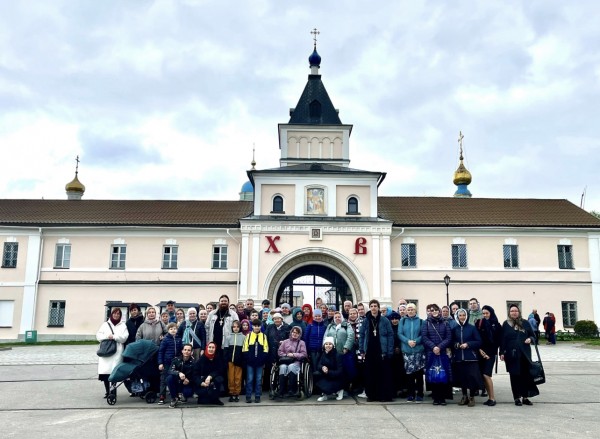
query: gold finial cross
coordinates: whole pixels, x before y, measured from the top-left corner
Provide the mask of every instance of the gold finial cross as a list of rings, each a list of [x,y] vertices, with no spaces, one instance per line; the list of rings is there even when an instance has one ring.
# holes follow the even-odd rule
[[[80,160],[78,155],[77,154],[76,161],[76,176],[78,173],[78,168]]]
[[[317,29],[318,28],[315,28],[309,33],[313,35],[314,46],[316,47],[317,39],[317,35],[321,34],[320,33]]]
[[[462,131],[459,131],[458,144],[459,142],[460,150],[460,160],[463,160],[463,142],[464,136],[462,133]]]
[[[253,143],[253,152],[251,166],[253,167],[250,169],[255,170],[256,161],[255,160],[255,143]]]

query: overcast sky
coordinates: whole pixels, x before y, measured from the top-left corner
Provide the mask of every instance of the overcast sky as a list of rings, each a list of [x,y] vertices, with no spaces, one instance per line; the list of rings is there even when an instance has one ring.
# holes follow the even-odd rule
[[[354,125],[350,142],[351,168],[388,172],[379,195],[418,196],[451,196],[456,189],[451,180],[458,163],[458,132],[463,131],[467,167],[474,177],[470,189],[474,197],[565,198],[578,205],[587,186],[586,210],[600,210],[600,52],[600,2],[596,1],[363,1],[115,1],[0,1],[0,198],[65,198],[64,185],[73,178],[76,155],[81,158],[79,177],[86,187],[84,199],[238,199],[256,145],[257,169],[279,167],[277,123],[286,123],[306,84],[312,43],[311,29],[317,27],[322,79],[343,123]]]

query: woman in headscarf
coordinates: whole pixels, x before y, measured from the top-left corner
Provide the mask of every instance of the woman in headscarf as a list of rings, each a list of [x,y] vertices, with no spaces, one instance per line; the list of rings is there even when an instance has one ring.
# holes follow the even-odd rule
[[[155,344],[159,345],[163,337],[166,333],[166,327],[162,321],[157,318],[156,310],[153,306],[147,307],[145,319],[138,329],[136,336],[136,340],[144,339],[147,340],[151,340],[155,342]]]
[[[193,358],[197,360],[203,353],[206,346],[206,331],[205,326],[202,321],[198,319],[197,311],[195,307],[190,307],[187,312],[187,318],[184,323],[179,326],[177,333],[177,337],[181,338],[183,344],[192,344],[193,348]]]
[[[417,314],[416,305],[413,303],[408,303],[406,309],[407,313],[405,317],[401,319],[398,328],[398,335],[401,341],[401,350],[402,350],[408,390],[407,402],[413,402],[422,403],[424,394],[423,385],[423,370],[425,366],[425,357],[421,334],[421,330],[423,322]]]
[[[521,318],[521,313],[519,308],[515,303],[509,306],[509,312],[507,320],[502,324],[502,335],[500,349],[500,360],[505,361],[507,371],[510,376],[511,389],[516,406],[528,405],[532,405],[529,397],[538,396],[539,392],[529,372],[529,368],[531,361],[531,344],[535,344],[535,338],[534,333],[527,320]]]
[[[471,407],[475,407],[474,397],[476,391],[483,387],[483,384],[479,368],[477,355],[481,345],[481,339],[475,326],[468,323],[468,315],[466,310],[461,308],[456,313],[456,320],[458,325],[452,329],[453,359],[453,373],[456,381],[459,383],[462,390],[462,398],[458,405]]]
[[[335,394],[338,401],[343,399],[344,393],[343,387],[345,382],[342,357],[336,350],[334,346],[334,337],[324,337],[322,352],[316,365],[314,371],[315,379],[315,383],[322,392],[322,395],[316,400],[320,402],[326,401],[329,395]]]
[[[480,356],[479,361],[479,367],[482,374],[484,383],[488,396],[488,400],[482,404],[489,406],[494,406],[496,405],[492,375],[500,342],[501,332],[501,327],[494,310],[491,306],[485,305],[482,309],[483,318],[476,321],[475,325],[479,333],[482,340],[482,345],[479,351]]]
[[[207,346],[204,355],[194,364],[194,375],[196,390],[198,397],[198,404],[206,404],[225,405],[219,398],[221,385],[224,381],[223,374],[223,363],[215,343],[210,341]]]
[[[108,379],[114,368],[122,361],[123,345],[128,340],[128,332],[126,323],[121,321],[122,317],[122,312],[120,308],[113,308],[109,317],[100,327],[96,335],[96,339],[100,342],[104,340],[115,340],[117,349],[113,355],[108,357],[98,357],[98,380],[103,382],[105,390],[104,398],[107,398],[109,394],[109,384]]]
[[[343,355],[351,351],[354,343],[354,332],[352,326],[345,322],[340,311],[336,311],[334,314],[333,321],[327,326],[324,337],[333,337],[334,341],[334,346],[339,354]]]
[[[241,331],[244,336],[248,335],[252,330],[250,323],[251,322],[247,319],[243,319],[241,322]]]
[[[431,304],[426,307],[430,310],[430,314],[422,326],[421,334],[422,340],[427,356],[427,369],[431,366],[435,360],[439,360],[441,365],[446,373],[446,382],[442,383],[429,383],[432,393],[433,405],[446,405],[445,398],[452,398],[451,379],[451,364],[445,349],[451,346],[452,336],[450,327],[441,315],[440,309],[437,304]]]
[[[302,305],[303,319],[307,325],[311,324],[313,320],[313,310],[311,304],[306,304]]]
[[[293,317],[291,325],[290,323],[290,328],[298,326],[302,329],[302,333],[305,334],[307,325],[303,318],[304,316],[302,309],[299,307],[294,307],[292,310],[292,317]]]

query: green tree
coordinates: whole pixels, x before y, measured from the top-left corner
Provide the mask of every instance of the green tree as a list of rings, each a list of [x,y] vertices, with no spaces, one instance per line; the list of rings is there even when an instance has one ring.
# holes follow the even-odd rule
[[[600,219],[600,213],[599,211],[592,210],[592,211],[588,212],[593,215],[599,219]]]

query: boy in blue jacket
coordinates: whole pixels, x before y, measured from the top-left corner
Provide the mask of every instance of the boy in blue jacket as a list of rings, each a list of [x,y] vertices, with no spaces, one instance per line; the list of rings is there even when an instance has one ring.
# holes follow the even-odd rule
[[[252,403],[252,393],[255,394],[255,403],[260,403],[262,391],[262,382],[263,368],[268,358],[269,350],[267,336],[261,330],[262,322],[258,319],[252,320],[252,331],[246,337],[243,345],[242,352],[247,371],[246,396],[246,403]]]
[[[161,372],[159,398],[158,404],[162,405],[165,403],[166,393],[166,382],[172,360],[177,357],[182,350],[182,342],[180,338],[176,337],[177,331],[177,323],[169,323],[167,326],[167,333],[161,342],[158,353],[158,367]],[[178,396],[172,394],[172,398]]]

